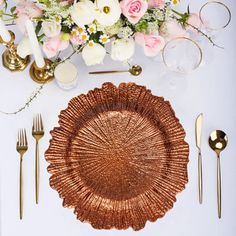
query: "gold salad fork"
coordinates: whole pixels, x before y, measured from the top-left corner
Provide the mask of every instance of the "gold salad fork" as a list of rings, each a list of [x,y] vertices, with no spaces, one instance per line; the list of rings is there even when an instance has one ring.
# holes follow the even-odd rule
[[[28,149],[28,145],[27,141],[26,130],[24,129],[20,129],[18,132],[18,138],[16,147],[17,151],[20,155],[20,171],[19,188],[19,196],[20,214],[20,218],[22,221],[23,215],[23,168],[22,170],[23,157],[25,153]]]
[[[39,141],[44,135],[44,131],[42,119],[41,114],[39,114],[35,116],[33,120],[32,132],[32,136],[35,138],[36,142],[35,162],[35,190],[36,204],[38,204],[39,200]]]

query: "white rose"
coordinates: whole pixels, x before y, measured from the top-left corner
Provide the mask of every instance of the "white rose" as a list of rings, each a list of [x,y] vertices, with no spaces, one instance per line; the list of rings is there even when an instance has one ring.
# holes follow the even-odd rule
[[[97,1],[96,15],[96,19],[101,25],[106,26],[110,26],[114,24],[119,20],[121,13],[121,8],[118,0],[101,0]]]
[[[87,66],[98,64],[102,64],[105,56],[106,55],[106,51],[104,47],[100,44],[96,43],[92,43],[94,44],[91,46],[89,44],[84,47],[82,51],[82,57],[85,62]]]
[[[59,35],[61,31],[61,25],[57,23],[50,21],[43,21],[42,25],[42,29],[44,33],[47,37],[54,37]]]
[[[84,0],[76,3],[75,2],[71,9],[70,16],[71,14],[72,19],[75,23],[76,24],[81,27],[82,26],[87,25],[91,23],[95,20],[95,7],[94,3],[88,0]]]
[[[113,60],[124,61],[129,59],[133,56],[135,49],[135,43],[133,38],[126,38],[128,39],[123,38],[121,39],[116,39],[116,40],[112,42],[111,51],[111,57]]]
[[[25,37],[25,39],[24,37],[18,45],[17,48],[17,54],[22,58],[24,58],[29,55],[33,53],[32,52],[30,42],[28,37]]]

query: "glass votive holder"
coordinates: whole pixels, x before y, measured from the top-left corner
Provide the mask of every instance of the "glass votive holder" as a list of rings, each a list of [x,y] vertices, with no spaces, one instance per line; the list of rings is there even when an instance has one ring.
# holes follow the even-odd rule
[[[65,90],[69,90],[74,88],[77,86],[78,76],[78,71],[74,64],[68,61],[64,61],[66,62],[61,63],[55,68],[54,75],[57,83],[59,87]]]

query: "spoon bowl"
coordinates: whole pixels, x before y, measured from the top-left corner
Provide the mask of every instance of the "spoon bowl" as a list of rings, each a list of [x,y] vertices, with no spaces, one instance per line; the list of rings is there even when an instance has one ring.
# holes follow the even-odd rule
[[[135,76],[139,76],[142,72],[142,67],[138,65],[134,65],[129,69],[129,73]]]
[[[228,138],[225,132],[224,132],[220,130],[217,130],[213,131],[210,135],[209,140],[209,144],[212,150],[214,150],[217,154],[218,157],[222,151],[226,148],[228,142]]]

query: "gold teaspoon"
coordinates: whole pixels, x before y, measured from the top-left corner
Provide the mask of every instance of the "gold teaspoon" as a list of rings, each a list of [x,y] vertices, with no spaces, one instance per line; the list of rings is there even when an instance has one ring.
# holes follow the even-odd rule
[[[101,71],[89,72],[89,74],[107,74],[122,73],[129,72],[131,75],[136,76],[140,75],[142,72],[142,67],[138,65],[136,65],[132,66],[129,70],[117,70],[105,71]]]
[[[218,210],[218,214],[219,220],[221,217],[221,173],[220,158],[220,154],[226,147],[228,142],[228,138],[226,134],[223,131],[219,130],[214,130],[210,135],[209,140],[209,144],[212,150],[216,152],[217,156],[217,196]]]

